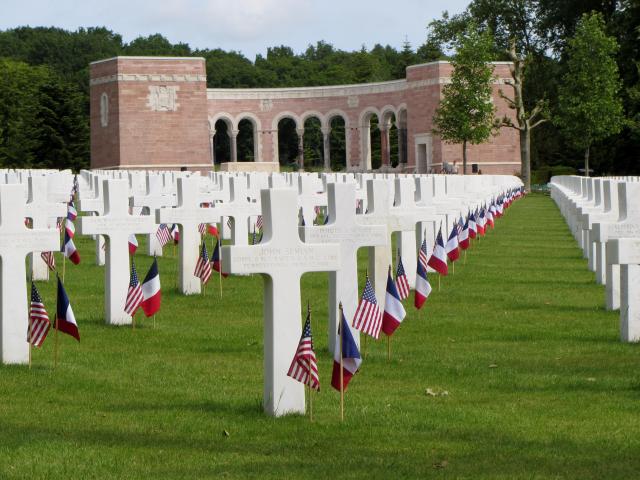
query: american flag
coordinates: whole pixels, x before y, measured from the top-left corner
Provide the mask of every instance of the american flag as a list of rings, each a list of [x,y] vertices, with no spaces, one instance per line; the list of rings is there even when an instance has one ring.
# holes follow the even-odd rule
[[[54,271],[55,269],[55,259],[53,253],[54,252],[49,251],[47,252],[41,252],[41,256],[42,260],[46,263],[49,269],[49,270]]]
[[[425,272],[427,271],[427,267],[428,257],[427,251],[426,238],[424,238],[419,251],[419,256],[418,260]]]
[[[320,386],[317,364],[317,359],[314,351],[310,321],[310,313],[308,313],[299,344],[289,369],[287,375],[300,382],[318,391]]]
[[[130,283],[127,293],[125,305],[125,312],[129,315],[133,316],[138,308],[143,299],[143,295],[140,283],[137,274],[134,262],[132,258],[131,262]]]
[[[257,220],[255,225],[258,230],[261,231],[263,227],[263,219],[262,215],[258,215]]]
[[[401,301],[409,297],[410,289],[407,277],[403,265],[401,257],[399,255],[396,275],[396,285]]]
[[[172,240],[171,231],[170,233],[169,229],[166,224],[162,223],[164,224],[160,224],[156,232],[156,237],[162,248],[163,247]]]
[[[362,297],[358,305],[352,324],[355,329],[367,334],[376,339],[378,338],[382,324],[382,313],[377,303],[376,297],[368,276],[367,275],[365,286]]]
[[[211,264],[209,261],[208,253],[206,247],[206,243],[203,239],[202,245],[198,259],[195,268],[194,275],[200,278],[203,284],[206,284],[211,276],[212,272]]]
[[[206,231],[206,224],[204,223],[200,223],[198,226],[198,231],[200,235],[204,235]]]
[[[227,226],[230,230],[232,227],[232,217],[228,217],[226,223]]]
[[[32,283],[31,288],[31,298],[29,318],[31,325],[30,329],[31,337],[31,344],[37,347],[40,347],[44,341],[47,335],[51,325],[44,305],[35,284]],[[29,335],[27,335],[27,341],[29,341]]]

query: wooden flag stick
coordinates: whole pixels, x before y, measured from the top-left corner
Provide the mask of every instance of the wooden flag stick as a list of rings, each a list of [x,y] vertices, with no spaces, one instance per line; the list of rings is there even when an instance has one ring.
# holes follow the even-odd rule
[[[467,251],[465,248],[464,253],[464,257],[463,264],[466,265],[467,255]]]
[[[135,317],[135,311],[132,316],[132,330],[136,331],[135,330],[135,324],[136,326]]]
[[[438,291],[440,291],[441,285],[441,276],[439,272],[438,274]]]
[[[63,252],[63,262],[62,279],[63,284],[65,280],[66,262],[66,254],[65,256]]]
[[[338,333],[340,345],[340,373],[339,377],[340,385],[340,409],[341,421],[344,421],[344,385],[343,381],[344,377],[343,370],[343,359],[342,330],[342,323],[343,311],[342,304],[340,301],[339,305],[340,315],[340,321],[338,329]]]
[[[387,360],[390,361],[391,357],[391,336],[387,336]]]
[[[364,337],[363,354],[366,360],[368,353],[367,348],[368,340],[367,342],[368,335],[365,334]]]
[[[57,366],[58,356],[58,329],[59,331],[58,325],[58,321],[57,317],[53,317],[55,318],[55,322],[54,349],[54,370]]]
[[[452,274],[455,274],[455,262],[456,261],[452,262]]]

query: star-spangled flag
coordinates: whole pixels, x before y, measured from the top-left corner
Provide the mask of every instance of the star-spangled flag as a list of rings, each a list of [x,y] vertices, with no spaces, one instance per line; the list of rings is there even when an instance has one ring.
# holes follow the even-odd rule
[[[157,259],[155,258],[145,278],[141,287],[143,296],[143,300],[140,304],[146,316],[149,317],[155,314],[160,309],[161,303],[161,287],[157,263]]]
[[[172,237],[167,225],[163,223],[159,225],[159,226],[156,232],[156,237],[161,247],[163,247],[171,241]]]
[[[440,274],[446,276],[448,273],[447,256],[445,251],[445,247],[443,241],[442,232],[442,228],[440,228],[438,233],[432,254],[427,263],[427,265],[432,268]]]
[[[135,234],[130,234],[128,240],[128,245],[129,253],[130,255],[134,255],[137,250],[138,246],[138,242],[136,237]]]
[[[229,229],[232,229],[232,217],[227,217],[227,219],[226,224]]]
[[[72,239],[68,235],[65,231],[64,242],[62,249],[62,252],[65,257],[69,259],[72,263],[76,265],[80,263],[81,259],[79,254]]]
[[[68,203],[67,215],[66,219],[73,221],[77,218],[77,211],[76,209],[73,200]]]
[[[304,217],[303,210],[304,209],[300,208],[299,213],[299,218],[300,226],[304,227],[305,226],[305,222]]]
[[[338,333],[340,337],[341,348],[337,348],[334,357],[334,362],[332,374],[332,379],[331,383],[332,387],[339,391],[341,390],[340,375],[340,354],[342,351],[342,389],[346,391],[348,384],[359,368],[362,362],[361,356],[343,312],[342,313]]]
[[[461,249],[464,250],[468,249],[470,244],[469,235],[469,219],[468,216],[458,236],[458,242]]]
[[[403,266],[402,260],[401,256],[398,256],[398,263],[396,273],[396,280],[395,280],[400,300],[403,300],[409,297],[410,289],[407,276]]]
[[[222,272],[221,269],[220,242],[221,241],[217,240],[211,259],[211,262],[214,270],[220,273],[224,279],[228,276],[228,273]]]
[[[139,307],[143,299],[142,289],[139,281],[133,258],[131,259],[130,280],[125,303],[125,311],[128,315],[133,316]]]
[[[418,255],[418,263],[422,265],[422,266],[425,271],[427,270],[428,262],[428,257],[426,239],[426,231],[423,237],[423,241],[419,250]]]
[[[55,271],[55,259],[54,255],[52,251],[47,251],[49,252],[41,252],[41,257],[42,259],[46,264],[50,271]]]
[[[378,339],[382,323],[382,314],[376,299],[375,294],[368,276],[367,276],[364,290],[353,319],[352,324],[353,328],[367,334],[376,339]]]
[[[27,341],[36,347],[41,347],[49,331],[51,325],[44,304],[34,283],[32,281],[31,288],[31,298],[29,314],[30,324],[30,340],[29,337],[29,331],[27,335]]]
[[[262,215],[258,215],[255,226],[260,231],[262,230],[263,226],[263,219]]]
[[[289,369],[287,375],[300,382],[318,391],[320,390],[320,385],[318,372],[316,355],[314,351],[313,344],[310,320],[310,313],[308,313],[300,340]]]
[[[204,223],[200,223],[198,226],[198,231],[200,235],[204,235],[206,231],[206,224]]]
[[[199,256],[195,268],[194,275],[199,278],[203,284],[206,284],[211,276],[212,272],[211,264],[209,261],[208,253],[206,247],[206,241],[203,240],[202,243]]]
[[[414,303],[415,309],[420,309],[426,301],[432,290],[432,288],[428,280],[426,266],[421,261],[417,261],[417,270]],[[424,250],[426,256],[426,245],[424,241],[421,247],[421,251]]]
[[[59,277],[58,276],[57,308],[55,320],[56,320],[55,327],[56,329],[73,337],[80,341],[78,326],[65,289]]]
[[[455,262],[459,257],[459,249],[457,224],[454,224],[446,244],[445,249],[446,254],[450,261]]]
[[[391,275],[391,268],[389,268],[385,300],[385,304],[382,325],[382,330],[387,336],[391,336],[406,316],[406,312],[403,306],[397,289]]]
[[[257,237],[255,225],[254,226],[251,239],[251,245],[256,245],[257,239]]]

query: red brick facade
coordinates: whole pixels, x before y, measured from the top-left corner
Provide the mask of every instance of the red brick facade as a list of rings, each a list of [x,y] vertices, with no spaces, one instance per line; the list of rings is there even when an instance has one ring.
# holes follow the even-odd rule
[[[423,173],[441,171],[444,162],[451,165],[455,161],[462,174],[462,153],[460,145],[447,145],[433,134],[432,117],[442,95],[442,89],[451,75],[451,65],[446,62],[436,62],[408,67],[406,79],[371,84],[297,88],[257,89],[206,89],[205,64],[202,58],[120,57],[91,64],[91,147],[93,168],[189,168],[206,169],[212,164],[211,142],[217,121],[223,120],[234,143],[240,121],[246,119],[253,125],[254,153],[257,162],[278,164],[278,122],[284,118],[292,118],[301,134],[308,118],[316,116],[320,121],[325,139],[325,162],[328,167],[330,120],[339,115],[345,122],[348,169],[361,171],[371,169],[370,120],[374,115],[379,119],[383,168],[389,168],[388,128],[394,123],[405,141],[399,142],[399,156],[405,161],[398,166],[398,171]],[[477,164],[483,173],[519,174],[518,135],[514,129],[504,129],[484,145],[468,146],[469,164]],[[495,63],[494,101],[497,116],[514,115],[497,92],[502,88],[511,93],[503,80],[510,77],[507,63]],[[230,154],[235,159],[235,147]]]

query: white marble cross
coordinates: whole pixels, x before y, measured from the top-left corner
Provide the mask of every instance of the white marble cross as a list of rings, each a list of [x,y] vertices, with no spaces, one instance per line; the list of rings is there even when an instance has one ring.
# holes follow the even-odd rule
[[[606,247],[607,261],[611,264],[618,265],[620,270],[620,334],[622,342],[640,342],[640,238],[623,238],[608,241]]]
[[[302,330],[301,317],[300,278],[305,272],[334,271],[340,268],[340,253],[338,244],[323,245],[302,243],[297,225],[297,205],[295,189],[275,189],[261,191],[261,200],[263,208],[264,232],[262,244],[250,246],[224,246],[222,256],[223,270],[236,274],[263,273],[264,285],[264,385],[263,403],[265,411],[270,415],[279,416],[289,413],[305,413],[304,385],[287,376],[288,368],[296,351]]]
[[[166,195],[162,193],[163,184],[163,180],[161,176],[153,174],[148,174],[146,178],[146,195],[133,195],[130,200],[131,207],[144,207],[144,215],[151,215],[155,219],[155,213],[157,209],[174,205],[176,199],[171,195]],[[163,250],[156,236],[155,231],[147,236],[147,254],[151,256],[161,256]],[[160,225],[156,225],[156,232],[158,227]]]
[[[369,247],[369,275],[372,281],[377,300],[383,304],[385,296],[388,272],[388,267],[392,265],[391,234],[395,232],[415,232],[416,223],[411,215],[404,212],[398,207],[391,207],[388,180],[379,179],[367,180],[367,195],[368,213],[360,216],[364,225],[387,225],[389,239],[385,245]],[[407,268],[412,268],[407,264]]]
[[[38,230],[43,229],[56,228],[57,217],[65,217],[67,213],[67,207],[65,203],[59,203],[48,201],[47,177],[42,175],[28,177],[28,202],[25,207],[25,216],[32,219],[32,228]],[[33,251],[29,256],[33,280],[48,280],[49,276],[49,270],[46,264],[42,259],[39,253]]]
[[[197,294],[201,292],[201,280],[193,274],[197,260],[200,241],[200,235],[197,228],[200,223],[216,223],[220,221],[220,210],[216,208],[204,208],[200,206],[207,200],[198,190],[199,179],[195,177],[178,177],[177,182],[177,207],[156,209],[156,223],[179,224],[180,231],[179,254],[179,283],[181,292],[186,295]]]
[[[81,196],[77,206],[79,211],[90,212],[95,215],[99,216],[104,214],[104,204],[103,192],[102,190],[104,178],[95,173],[92,179],[94,187],[91,193],[93,193],[93,197],[90,198]],[[101,266],[105,264],[105,260],[104,237],[101,235],[95,235],[95,251],[96,265]]]
[[[133,216],[129,214],[128,181],[123,179],[113,180],[102,180],[102,191],[104,200],[103,215],[78,217],[78,232],[83,235],[102,235],[106,237],[105,300],[105,323],[115,325],[131,324],[131,318],[124,310],[129,281],[129,260],[128,239],[131,234],[142,234],[155,232],[155,223],[153,217],[147,216]]]
[[[32,252],[55,251],[60,248],[59,232],[55,229],[28,229],[23,222],[26,215],[24,198],[26,186],[19,184],[0,185],[0,350],[2,363],[28,363],[29,346],[27,341],[28,319],[27,307],[29,303],[25,281],[26,276],[25,257]]]
[[[249,225],[250,218],[261,214],[261,207],[259,202],[252,202],[249,196],[246,179],[242,177],[230,178],[230,201],[218,207],[224,216],[228,216],[233,218],[233,226],[231,234],[231,238],[233,245],[248,245]]]
[[[345,316],[350,325],[355,313],[359,298],[357,252],[360,247],[382,246],[387,245],[389,236],[386,225],[365,224],[362,220],[362,215],[356,215],[354,206],[356,198],[355,184],[337,183],[327,183],[327,189],[328,195],[329,221],[326,225],[301,227],[302,237],[305,242],[319,244],[338,244],[340,248],[340,268],[334,272],[329,272],[329,322],[328,326],[329,342],[329,350],[334,354],[337,343],[337,331],[340,319],[339,314],[339,303],[342,302]],[[359,331],[351,328],[353,338],[359,345]]]

